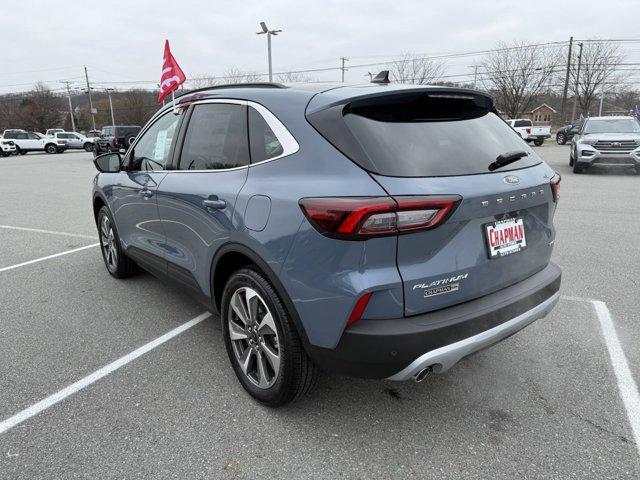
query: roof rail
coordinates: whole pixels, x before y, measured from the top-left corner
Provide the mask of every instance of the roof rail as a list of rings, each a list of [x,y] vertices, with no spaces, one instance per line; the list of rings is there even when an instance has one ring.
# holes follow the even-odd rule
[[[236,88],[288,88],[284,85],[279,83],[269,82],[256,82],[252,83],[237,83],[217,85],[213,85],[192,90],[185,91],[177,97],[181,97],[185,95],[211,90],[219,89]]]

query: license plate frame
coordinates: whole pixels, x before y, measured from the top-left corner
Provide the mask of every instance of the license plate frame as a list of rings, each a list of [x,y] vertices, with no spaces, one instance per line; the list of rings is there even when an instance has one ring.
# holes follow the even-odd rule
[[[519,216],[515,216],[484,224],[483,227],[483,232],[488,258],[492,260],[512,255],[527,250],[526,231],[523,218]]]

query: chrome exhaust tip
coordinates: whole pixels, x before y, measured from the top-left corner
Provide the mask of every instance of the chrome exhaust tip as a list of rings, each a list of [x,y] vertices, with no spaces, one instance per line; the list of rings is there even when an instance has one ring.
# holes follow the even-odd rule
[[[433,366],[429,366],[421,370],[416,374],[414,375],[414,379],[416,383],[419,383],[423,381],[432,371],[433,370]]]

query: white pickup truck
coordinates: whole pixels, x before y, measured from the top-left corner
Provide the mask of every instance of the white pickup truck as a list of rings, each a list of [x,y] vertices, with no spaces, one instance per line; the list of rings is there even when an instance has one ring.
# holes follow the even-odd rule
[[[506,121],[523,139],[529,143],[533,141],[536,146],[541,146],[544,142],[544,140],[551,137],[550,130],[551,126],[533,126],[532,121],[527,119],[511,119]]]

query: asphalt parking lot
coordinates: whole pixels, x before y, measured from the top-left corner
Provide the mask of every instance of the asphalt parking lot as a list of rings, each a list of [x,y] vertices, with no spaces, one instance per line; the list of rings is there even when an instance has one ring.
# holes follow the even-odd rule
[[[553,260],[563,268],[562,299],[551,315],[497,346],[465,360],[444,375],[435,375],[420,384],[357,380],[325,375],[313,396],[286,408],[272,411],[251,401],[235,378],[226,356],[217,317],[211,316],[82,388],[0,433],[0,478],[616,478],[640,478],[640,448],[632,427],[640,425],[633,381],[640,382],[640,221],[640,178],[631,172],[592,172],[575,176],[568,166],[569,148],[548,144],[536,149],[563,177],[556,225],[559,230]],[[201,306],[147,274],[121,282],[109,277],[100,257],[90,203],[91,180],[96,173],[88,153],[55,154],[0,158],[0,422],[10,418],[204,313]],[[602,328],[609,312],[619,342]],[[597,311],[590,299],[601,301],[605,307]],[[26,262],[70,251],[35,263]]]

